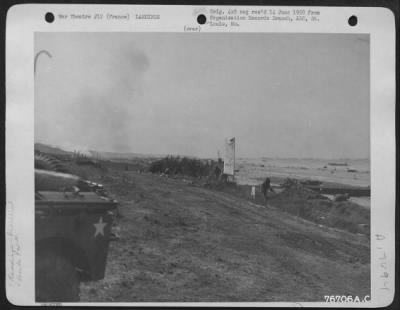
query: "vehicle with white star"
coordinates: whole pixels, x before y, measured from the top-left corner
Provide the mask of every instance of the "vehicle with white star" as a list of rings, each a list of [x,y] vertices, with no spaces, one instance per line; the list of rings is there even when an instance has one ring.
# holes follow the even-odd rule
[[[101,185],[82,179],[75,175],[40,169],[35,169],[35,230],[36,270],[35,275],[36,301],[41,302],[68,302],[79,301],[80,282],[104,279],[109,243],[118,203],[114,200],[106,196],[105,192]]]

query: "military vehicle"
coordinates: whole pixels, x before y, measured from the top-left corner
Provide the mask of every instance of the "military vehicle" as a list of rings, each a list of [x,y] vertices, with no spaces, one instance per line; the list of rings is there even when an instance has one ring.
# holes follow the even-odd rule
[[[54,171],[54,161],[49,159],[42,155],[35,156],[35,248],[36,252],[35,275],[36,302],[68,302],[79,301],[80,281],[92,281],[104,278],[111,231],[117,208],[118,203],[107,196],[101,185],[81,179],[77,176],[63,172]],[[36,168],[47,166],[50,170]]]

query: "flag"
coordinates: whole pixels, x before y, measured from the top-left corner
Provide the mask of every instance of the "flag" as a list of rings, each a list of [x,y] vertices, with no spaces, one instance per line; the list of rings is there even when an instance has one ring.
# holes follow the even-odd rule
[[[228,175],[234,175],[234,168],[235,162],[234,164],[235,156],[235,138],[230,138],[232,139],[226,140],[225,145],[224,167],[224,173]]]

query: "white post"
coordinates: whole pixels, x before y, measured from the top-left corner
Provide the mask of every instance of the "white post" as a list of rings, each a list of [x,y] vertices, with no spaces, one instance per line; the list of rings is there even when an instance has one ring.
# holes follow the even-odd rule
[[[235,137],[233,148],[233,182],[235,182],[235,151],[236,143],[236,139]]]

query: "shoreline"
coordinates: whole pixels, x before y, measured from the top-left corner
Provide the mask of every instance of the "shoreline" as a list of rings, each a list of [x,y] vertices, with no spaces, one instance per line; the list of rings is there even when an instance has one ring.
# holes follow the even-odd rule
[[[283,183],[288,179],[293,180],[312,190],[314,190],[323,194],[333,195],[337,193],[337,194],[341,194],[347,192],[350,196],[355,197],[370,197],[370,186],[359,186],[347,184],[341,182],[327,181],[321,181],[316,178],[307,178],[295,177],[288,175],[284,177],[276,176],[272,175],[268,175],[271,181],[272,188],[280,188]],[[257,183],[253,182],[243,183],[238,180],[237,185],[244,186],[253,186],[260,187],[263,181],[262,179]],[[317,181],[322,182],[319,184],[304,184],[308,181]]]
[[[336,201],[331,199],[300,184],[296,184],[285,188],[281,187],[273,192],[268,193],[268,198],[266,201],[262,193],[260,186],[256,186],[254,198],[251,195],[251,189],[253,185],[243,185],[232,183],[221,184],[220,182],[213,181],[209,184],[202,184],[198,183],[197,186],[202,186],[211,190],[222,192],[237,198],[262,206],[272,206],[291,214],[313,222],[319,225],[347,230],[348,232],[366,235],[369,236],[370,232],[370,210],[369,206],[351,198],[346,201]]]
[[[248,171],[245,176],[239,172],[237,175],[237,179],[239,180],[239,184],[244,184],[255,185],[259,182],[262,182],[264,178],[268,176],[271,180],[274,179],[280,182],[288,178],[303,180],[314,180],[329,184],[359,187],[366,187],[370,186],[370,174],[365,172],[353,173],[345,171],[337,171],[334,173],[330,173],[326,171],[313,169],[291,169],[275,167],[274,168],[262,169],[265,171]]]
[[[371,205],[371,191],[369,187],[366,187],[349,185],[337,182],[322,182],[321,185],[316,186],[304,186],[307,188],[315,191],[320,193],[327,198],[332,201],[333,201],[336,194],[349,194],[350,196],[348,201],[356,204],[366,209],[370,209]],[[269,176],[271,180],[271,186],[274,190],[278,190],[278,191],[282,189],[281,184],[283,183],[289,178],[300,182],[308,180],[313,180],[315,179],[303,178],[293,178],[289,176],[285,177]],[[256,186],[256,190],[260,190],[262,182],[261,180],[259,184],[245,184],[237,183],[238,186],[243,186],[248,187],[250,192],[252,186]],[[321,186],[323,190],[319,191],[319,186]]]

